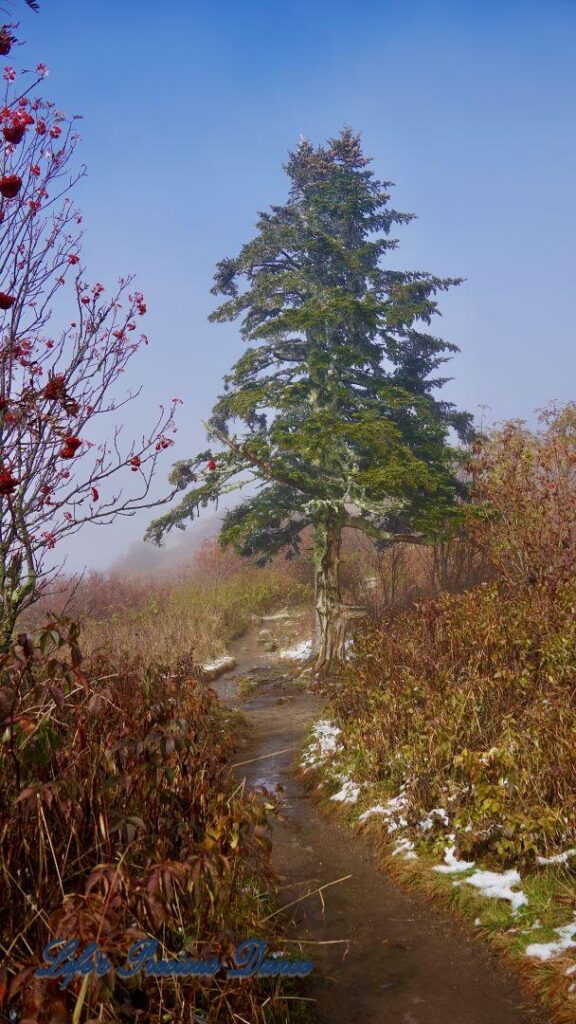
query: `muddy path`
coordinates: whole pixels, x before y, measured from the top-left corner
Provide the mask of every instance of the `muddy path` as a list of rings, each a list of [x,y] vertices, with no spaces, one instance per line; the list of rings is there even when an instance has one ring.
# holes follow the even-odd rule
[[[508,974],[488,947],[420,897],[402,892],[375,867],[368,843],[326,817],[299,779],[294,766],[308,726],[321,714],[321,703],[288,663],[277,663],[273,654],[265,654],[249,636],[234,646],[237,667],[213,684],[225,704],[240,710],[249,724],[248,735],[235,760],[252,762],[235,768],[237,778],[245,778],[248,788],[282,786],[285,800],[284,821],[274,824],[273,864],[279,875],[280,899],[285,905],[320,886],[351,875],[348,879],[306,899],[290,910],[296,924],[295,934],[307,943],[302,948],[315,965],[305,994],[314,1000],[318,1019],[323,1024],[513,1024],[545,1024],[541,1012],[527,1007],[516,980]]]

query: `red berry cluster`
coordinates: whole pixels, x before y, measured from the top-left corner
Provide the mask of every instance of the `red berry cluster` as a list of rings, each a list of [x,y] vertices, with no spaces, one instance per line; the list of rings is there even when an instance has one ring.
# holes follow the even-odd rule
[[[7,199],[14,199],[18,194],[22,185],[22,179],[16,174],[12,174],[8,175],[5,175],[0,178],[0,194]]]
[[[72,459],[75,455],[82,442],[80,438],[72,435],[66,435],[63,446],[60,451],[61,458]]]
[[[23,338],[18,341],[14,341],[11,347],[13,358],[19,362],[21,366],[26,367],[31,365],[30,357],[33,351],[33,340]]]
[[[9,495],[14,491],[20,481],[13,476],[12,471],[3,465],[0,465],[0,496],[5,496]]]
[[[67,395],[65,376],[62,373],[51,377],[45,386],[42,393],[45,398],[49,400],[62,401],[66,399]]]
[[[27,127],[34,123],[34,119],[30,113],[24,108],[20,108],[15,111],[11,112],[8,120],[4,123],[3,130],[4,139],[11,144],[16,145],[20,143],[24,137]]]
[[[76,400],[68,395],[65,375],[61,374],[51,376],[41,393],[44,398],[50,401],[58,401],[67,413],[71,416],[77,416],[80,410],[80,405]]]
[[[0,55],[5,56],[9,54],[12,46],[16,39],[9,30],[10,26],[4,24],[0,30]]]

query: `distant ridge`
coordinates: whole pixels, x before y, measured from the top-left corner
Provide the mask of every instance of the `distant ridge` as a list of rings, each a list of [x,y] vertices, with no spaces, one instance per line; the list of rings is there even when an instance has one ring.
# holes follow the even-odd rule
[[[184,533],[177,531],[175,536],[168,539],[165,545],[159,548],[152,544],[139,541],[131,543],[124,554],[116,559],[110,566],[109,572],[126,576],[142,573],[157,575],[170,571],[185,569],[192,561],[202,546],[218,537],[221,524],[221,516],[217,514],[203,516],[189,525]]]

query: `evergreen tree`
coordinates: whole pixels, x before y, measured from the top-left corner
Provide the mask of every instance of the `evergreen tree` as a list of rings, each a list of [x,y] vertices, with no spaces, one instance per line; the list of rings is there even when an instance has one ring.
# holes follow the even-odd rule
[[[225,299],[210,319],[217,322],[241,319],[241,335],[250,345],[227,376],[207,426],[209,438],[220,447],[174,465],[171,482],[187,492],[178,506],[150,525],[147,536],[158,541],[174,526],[183,527],[204,505],[255,479],[256,491],[225,515],[220,541],[263,563],[282,550],[289,557],[297,553],[303,528],[312,527],[314,540],[315,597],[319,644],[317,669],[325,669],[342,660],[346,623],[354,610],[343,606],[338,571],[343,527],[359,529],[381,543],[402,537],[424,537],[439,531],[456,509],[459,489],[456,450],[449,442],[451,427],[463,440],[471,435],[471,418],[433,395],[446,382],[434,373],[456,347],[427,332],[437,308],[436,295],[461,281],[383,268],[383,258],[399,244],[389,232],[413,218],[389,207],[389,183],[375,179],[357,136],[347,129],[322,148],[303,140],[284,166],[291,184],[287,202],[259,215],[256,236],[234,257],[219,262],[212,291]]]

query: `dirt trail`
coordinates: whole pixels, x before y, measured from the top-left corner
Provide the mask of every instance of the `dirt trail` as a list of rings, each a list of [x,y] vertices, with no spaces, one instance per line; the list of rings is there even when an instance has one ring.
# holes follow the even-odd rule
[[[321,885],[351,874],[351,878],[303,901],[293,910],[298,937],[311,943],[302,947],[315,964],[306,995],[316,1000],[316,1011],[322,1024],[510,1024],[542,1024],[546,1018],[538,1011],[526,1008],[518,984],[501,966],[489,948],[421,898],[403,893],[375,867],[368,844],[346,828],[326,818],[297,777],[293,765],[309,724],[320,715],[321,704],[286,663],[275,663],[273,654],[263,654],[252,637],[236,643],[237,668],[213,684],[225,704],[240,709],[250,725],[248,740],[236,756],[239,762],[290,749],[286,752],[236,768],[236,775],[246,778],[249,787],[282,785],[286,802],[285,820],[274,825],[273,863],[280,876],[281,899],[286,903]],[[248,677],[253,685],[248,695],[241,698],[237,682]],[[315,945],[329,940],[335,944]]]

